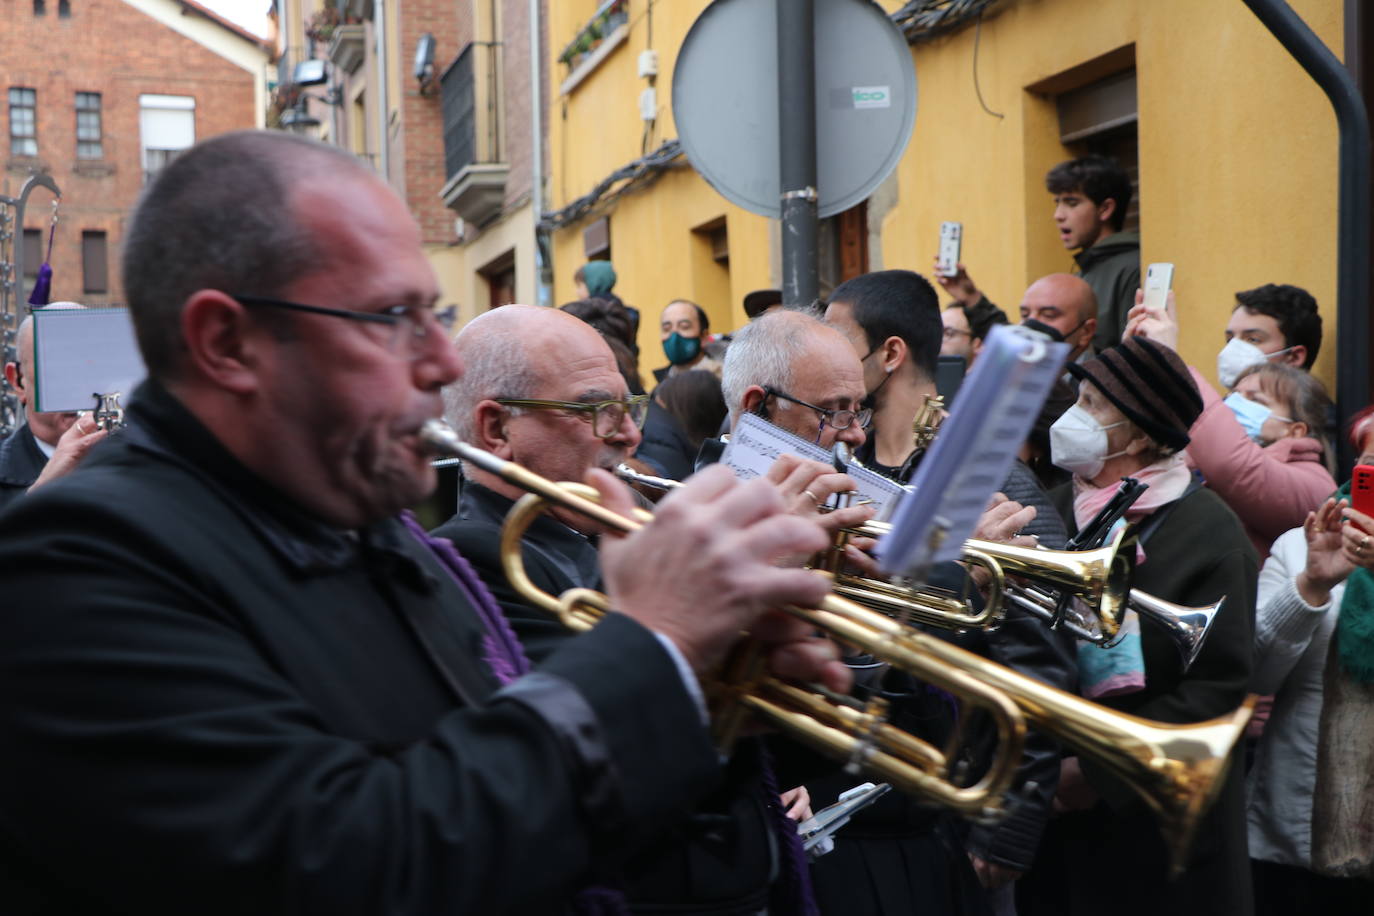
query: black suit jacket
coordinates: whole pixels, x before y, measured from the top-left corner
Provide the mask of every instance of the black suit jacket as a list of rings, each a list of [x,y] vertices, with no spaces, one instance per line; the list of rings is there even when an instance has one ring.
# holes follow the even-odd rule
[[[0,442],[0,510],[24,494],[41,473],[47,462],[47,457],[39,448],[29,426],[25,423]]]
[[[649,832],[682,816],[719,776],[719,760],[673,662],[651,633],[621,614],[559,648],[536,672],[500,689],[491,664],[501,634],[482,623],[480,583],[465,586],[398,520],[344,533],[316,523],[240,465],[169,393],[145,384],[128,407],[129,426],[75,474],[18,501],[0,528],[0,569],[5,585],[5,635],[0,648],[0,896],[7,914],[406,914],[562,912],[571,894],[618,865]]]
[[[768,906],[768,890],[773,863],[770,815],[764,806],[759,764],[760,742],[749,740],[738,742],[718,788],[699,803],[692,816],[679,824],[667,824],[624,864],[620,877],[632,911],[659,913],[755,913]],[[572,633],[551,615],[529,605],[508,583],[499,560],[499,530],[514,501],[471,481],[464,490],[458,514],[432,533],[452,540],[490,588],[532,659],[544,659],[572,638]],[[535,585],[555,596],[572,587],[602,588],[596,543],[545,514],[536,520],[521,543],[526,572]],[[815,761],[785,750],[782,756],[787,766],[815,766]],[[653,698],[641,698],[652,707]]]

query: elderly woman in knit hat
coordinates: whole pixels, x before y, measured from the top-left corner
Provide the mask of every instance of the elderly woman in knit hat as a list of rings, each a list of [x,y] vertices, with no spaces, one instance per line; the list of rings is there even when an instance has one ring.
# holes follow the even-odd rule
[[[1172,723],[1196,723],[1230,712],[1243,702],[1250,675],[1257,557],[1238,519],[1217,495],[1196,484],[1180,453],[1189,443],[1188,429],[1203,408],[1199,393],[1183,361],[1171,350],[1143,337],[1132,337],[1085,363],[1068,366],[1080,383],[1079,399],[1051,428],[1052,461],[1074,475],[1051,495],[1072,533],[1098,513],[1128,475],[1149,485],[1125,517],[1137,536],[1135,587],[1169,601],[1196,607],[1226,599],[1196,660],[1185,672],[1178,648],[1152,623],[1123,627],[1134,631],[1112,650],[1080,645],[1081,691],[1106,706],[1149,719]],[[1060,813],[1048,828],[1037,862],[1017,893],[1020,914],[1221,914],[1247,916],[1253,909],[1245,835],[1243,773],[1234,762],[1213,808],[1204,816],[1184,875],[1169,882],[1166,852],[1150,811],[1127,786],[1090,760],[1070,757],[1064,760],[1056,806]]]

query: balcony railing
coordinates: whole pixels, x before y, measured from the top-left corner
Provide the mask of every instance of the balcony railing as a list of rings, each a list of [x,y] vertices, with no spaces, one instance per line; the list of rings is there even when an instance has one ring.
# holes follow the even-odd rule
[[[479,224],[500,210],[509,167],[503,162],[500,51],[500,43],[472,42],[465,47],[440,78],[446,183],[441,193],[447,205],[466,220]]]

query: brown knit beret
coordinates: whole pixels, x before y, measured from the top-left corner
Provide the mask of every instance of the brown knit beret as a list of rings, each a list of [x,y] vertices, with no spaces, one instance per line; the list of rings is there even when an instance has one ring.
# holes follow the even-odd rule
[[[1122,413],[1158,443],[1178,450],[1187,446],[1190,440],[1188,431],[1203,410],[1203,401],[1187,367],[1174,351],[1146,338],[1134,336],[1101,352],[1097,357],[1082,364],[1070,363],[1068,370],[1076,379],[1092,381]]]

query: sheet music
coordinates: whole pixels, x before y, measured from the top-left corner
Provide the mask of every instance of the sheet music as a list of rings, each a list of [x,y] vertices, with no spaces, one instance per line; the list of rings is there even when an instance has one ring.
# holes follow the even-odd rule
[[[894,512],[892,532],[879,541],[874,552],[883,571],[890,575],[917,575],[932,563],[960,558],[963,542],[971,535],[991,495],[1002,485],[1018,450],[1033,425],[1069,351],[1069,346],[1015,325],[994,326],[962,387],[959,397],[912,481],[914,491]],[[939,543],[931,544],[931,533],[937,533]]]
[[[36,410],[42,411],[92,410],[96,405],[95,395],[121,392],[125,403],[132,389],[147,375],[136,342],[132,323],[127,309],[117,308],[68,309],[35,309],[33,313]]]
[[[754,414],[744,414],[736,425],[721,457],[721,462],[729,466],[741,480],[748,480],[766,473],[776,459],[783,454],[793,454],[831,466],[831,455],[829,451],[773,424]],[[872,500],[878,518],[884,518],[906,492],[901,485],[869,469],[855,466],[848,471],[861,497]]]

